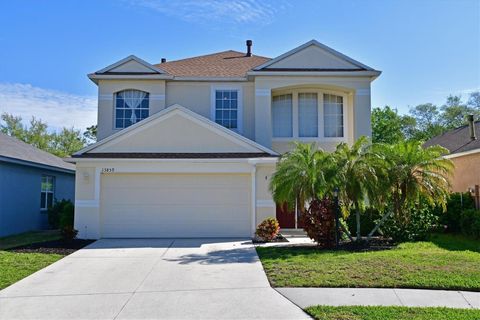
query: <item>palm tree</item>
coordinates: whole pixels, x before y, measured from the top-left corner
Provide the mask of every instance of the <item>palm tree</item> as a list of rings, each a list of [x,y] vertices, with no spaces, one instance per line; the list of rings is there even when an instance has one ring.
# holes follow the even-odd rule
[[[273,175],[270,184],[270,189],[276,203],[286,203],[291,210],[298,202],[298,208],[302,214],[305,212],[305,204],[314,199],[320,199],[329,191],[331,186],[329,185],[331,170],[329,170],[330,158],[329,154],[320,149],[314,144],[308,144],[296,143],[295,148],[291,151],[283,154],[278,163],[276,171]]]
[[[333,155],[336,168],[335,182],[339,189],[340,195],[344,210],[348,212],[353,209],[356,215],[356,237],[359,242],[361,238],[360,215],[367,205],[373,206],[374,204],[381,203],[380,199],[377,195],[379,194],[379,177],[382,172],[383,162],[380,154],[376,153],[369,141],[366,137],[361,137],[350,147],[347,143],[342,143],[338,145]]]
[[[387,165],[386,167],[388,180],[386,186],[385,191],[390,194],[393,207],[393,212],[396,216],[397,220],[407,224],[409,217],[409,210],[405,210],[411,205],[417,202],[421,198],[425,199],[430,205],[440,205],[445,208],[450,189],[450,178],[452,174],[454,166],[451,160],[441,157],[449,152],[448,150],[439,146],[434,146],[426,148],[422,148],[422,143],[417,141],[405,141],[392,145],[379,145],[378,148],[383,154]]]

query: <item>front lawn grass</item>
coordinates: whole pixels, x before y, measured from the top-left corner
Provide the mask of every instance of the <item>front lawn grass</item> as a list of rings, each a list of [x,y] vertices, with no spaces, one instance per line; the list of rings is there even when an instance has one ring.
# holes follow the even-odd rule
[[[480,291],[480,241],[471,240],[460,236],[440,234],[431,236],[430,241],[404,243],[400,244],[395,248],[390,250],[359,252],[333,251],[322,250],[315,247],[257,247],[257,251],[272,286],[281,287],[348,287],[421,288]]]
[[[334,307],[324,306],[314,306],[306,309],[305,311],[318,320],[405,320],[454,320],[476,320],[480,319],[480,310],[464,309],[436,308],[389,307],[371,306]]]
[[[0,238],[0,290],[37,271],[55,262],[64,256],[57,254],[31,253],[25,253],[2,251],[13,248],[41,242],[57,240],[61,238],[59,231],[34,231],[6,237]]]
[[[32,253],[20,253],[4,251],[0,251],[0,290],[37,271],[55,262],[63,257],[62,255],[54,254]]]
[[[32,231],[10,236],[0,238],[0,250],[4,250],[27,245],[40,242],[59,240],[61,237],[59,230],[45,230],[43,231]]]

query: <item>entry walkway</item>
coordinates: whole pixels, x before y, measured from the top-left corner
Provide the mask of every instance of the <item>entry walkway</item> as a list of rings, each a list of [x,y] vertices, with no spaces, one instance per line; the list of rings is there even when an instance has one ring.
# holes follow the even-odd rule
[[[398,306],[421,307],[443,307],[476,309],[480,309],[480,292],[455,291],[412,289],[353,288],[275,288],[278,292],[301,308],[317,305],[340,306],[351,306],[355,305],[368,306]]]

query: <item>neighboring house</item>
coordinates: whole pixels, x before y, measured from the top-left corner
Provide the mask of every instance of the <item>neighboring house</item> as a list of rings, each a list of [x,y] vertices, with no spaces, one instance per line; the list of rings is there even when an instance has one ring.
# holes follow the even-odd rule
[[[476,132],[480,130],[480,121],[474,121],[473,117],[471,114],[468,118],[468,124],[441,134],[427,141],[423,146],[430,146],[439,145],[449,150],[450,153],[445,157],[451,160],[455,166],[454,173],[451,180],[453,192],[470,192],[475,197],[477,208],[480,207],[479,199],[480,173],[480,141],[477,137]]]
[[[132,55],[88,76],[98,86],[98,142],[76,153],[70,161],[77,163],[75,225],[81,238],[122,237],[252,237],[257,224],[267,217],[276,215],[276,207],[268,186],[279,155],[291,149],[295,141],[314,143],[329,151],[341,142],[351,143],[362,135],[370,136],[370,85],[381,73],[313,40],[273,59],[252,55],[251,41],[247,41],[247,52],[227,51],[196,57],[152,65]],[[283,228],[295,227],[295,215],[287,215],[279,209],[277,215]]]
[[[55,200],[68,199],[74,200],[75,176],[75,166],[47,152],[43,151],[10,136],[0,133],[0,236],[5,236],[31,230],[35,230],[48,228],[47,208],[52,205]]]

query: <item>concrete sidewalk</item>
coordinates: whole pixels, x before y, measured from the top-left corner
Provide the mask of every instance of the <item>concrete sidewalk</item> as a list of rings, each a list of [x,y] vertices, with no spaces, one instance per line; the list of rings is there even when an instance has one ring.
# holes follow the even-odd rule
[[[455,291],[412,289],[355,288],[275,288],[278,292],[301,308],[317,305],[340,306],[350,306],[354,305],[369,306],[399,306],[422,307],[444,307],[473,309],[480,309],[480,292]]]

